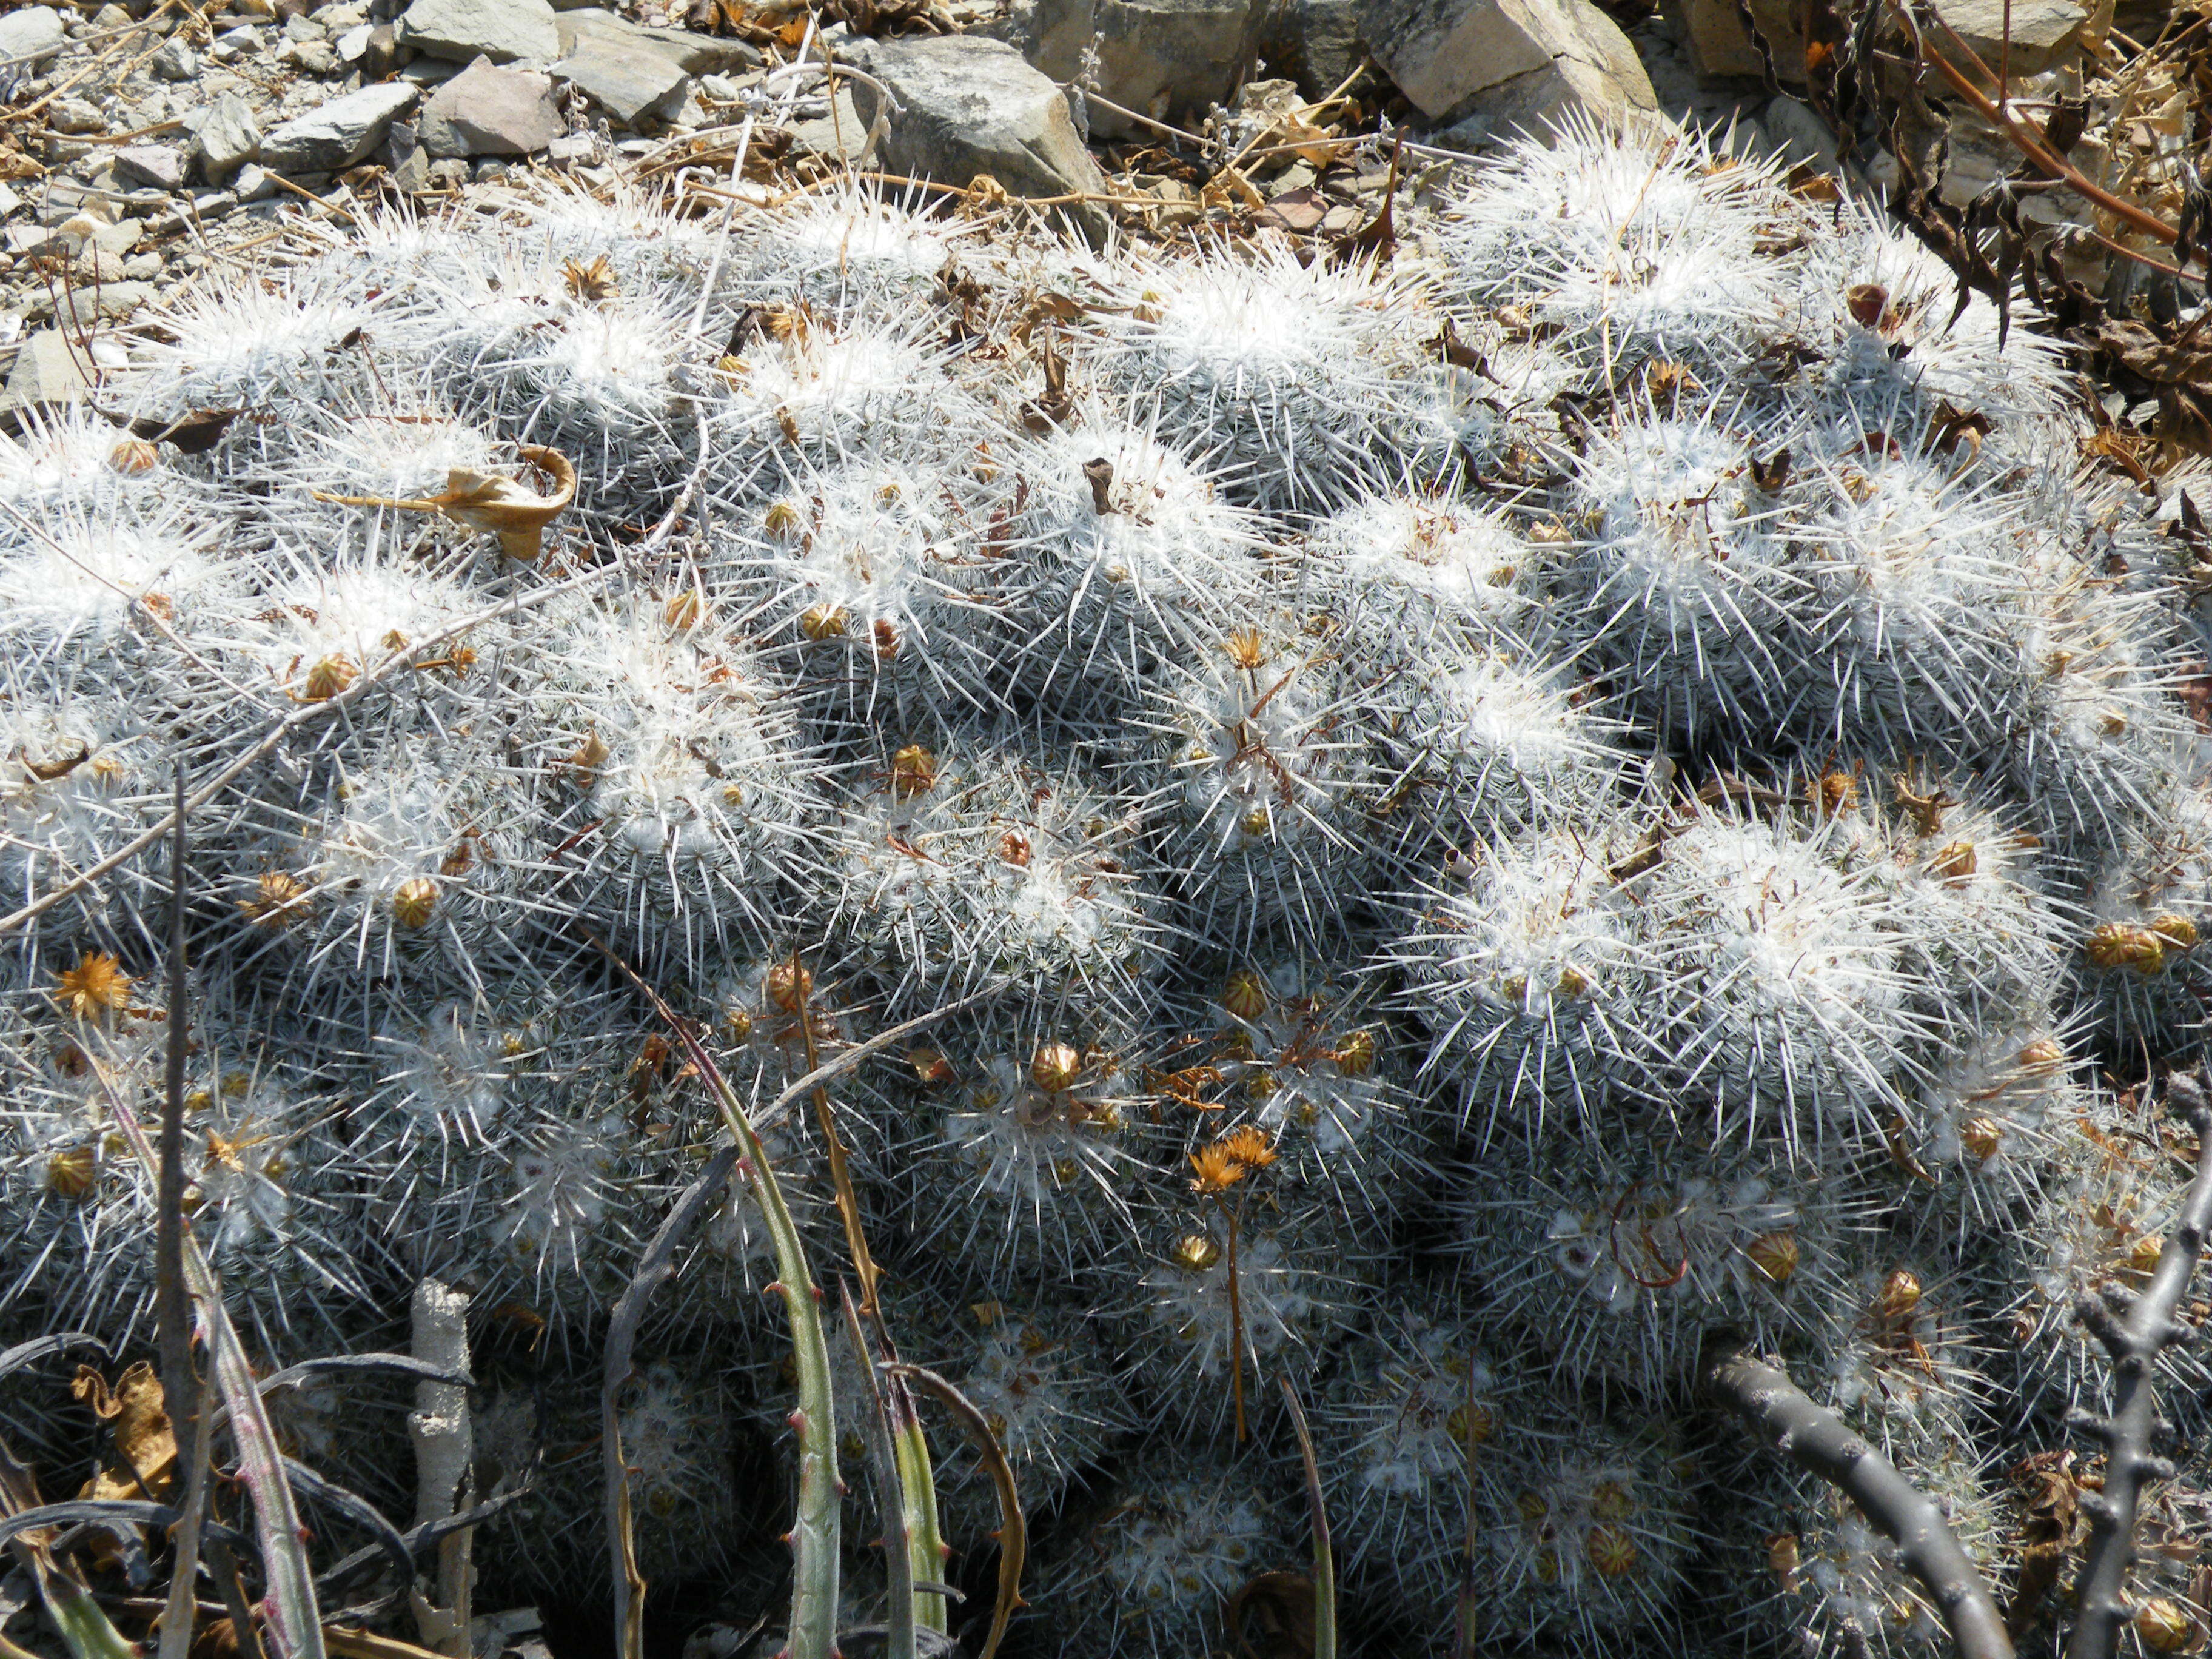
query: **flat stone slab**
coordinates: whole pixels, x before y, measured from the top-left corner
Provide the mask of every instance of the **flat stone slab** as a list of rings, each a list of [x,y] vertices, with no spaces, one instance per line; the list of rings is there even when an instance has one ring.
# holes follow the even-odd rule
[[[279,173],[333,173],[359,164],[380,143],[393,120],[412,110],[421,97],[420,88],[403,81],[374,84],[328,101],[304,115],[274,129],[262,141],[259,160],[264,167]]]

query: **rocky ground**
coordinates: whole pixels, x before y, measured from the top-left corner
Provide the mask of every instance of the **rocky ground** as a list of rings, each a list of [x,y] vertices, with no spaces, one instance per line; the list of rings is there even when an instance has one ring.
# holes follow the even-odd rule
[[[519,169],[549,169],[601,187],[624,175],[700,185],[732,165],[738,124],[753,118],[746,173],[770,189],[847,167],[1049,200],[1088,234],[1170,237],[1263,229],[1303,240],[1414,236],[1443,173],[1515,126],[1649,107],[1733,131],[1738,149],[1776,152],[1811,173],[1835,167],[1835,148],[1807,103],[1767,89],[1732,3],[1688,0],[1663,15],[1556,0],[1507,11],[1481,0],[1361,9],[1360,0],[1189,0],[1139,7],[1116,0],[842,0],[823,6],[633,0],[582,9],[531,0],[142,0],[95,5],[20,7],[0,20],[0,415],[75,393],[195,290],[323,246],[380,200],[433,206],[494,190]],[[2031,96],[2078,85],[2110,29],[2072,0],[2018,0],[2008,69]],[[825,100],[820,77],[781,72],[823,53],[867,72]],[[1986,155],[1962,149],[1953,164],[1964,194],[2008,163],[1994,133]],[[1994,6],[1958,0],[1959,29],[1993,57]],[[897,102],[873,132],[879,90]]]

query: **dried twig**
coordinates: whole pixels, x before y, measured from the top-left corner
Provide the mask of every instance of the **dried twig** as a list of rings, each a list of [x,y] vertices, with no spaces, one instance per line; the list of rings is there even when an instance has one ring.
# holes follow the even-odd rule
[[[1988,1583],[1963,1550],[1936,1505],[1904,1478],[1879,1451],[1802,1393],[1782,1370],[1722,1341],[1709,1351],[1702,1368],[1703,1386],[1713,1398],[1731,1408],[1766,1443],[1850,1497],[1872,1524],[1899,1546],[1905,1565],[1922,1583],[1947,1620],[1960,1659],[2013,1659],[2013,1645]]]
[[[1332,1542],[1315,1448],[1300,1401],[1289,1377],[1279,1379],[1300,1450],[1305,1477],[1312,1534],[1314,1617],[1314,1644],[1310,1659],[1337,1659],[1337,1597]]]
[[[473,1438],[468,1398],[467,1294],[427,1278],[417,1283],[411,1299],[411,1335],[416,1359],[464,1379],[460,1382],[420,1381],[407,1425],[415,1451],[417,1484],[415,1522],[418,1525],[445,1520],[472,1497]],[[435,1601],[415,1595],[413,1611],[423,1644],[454,1659],[468,1659],[470,1649],[470,1530],[463,1528],[440,1542]],[[412,1583],[412,1561],[405,1564],[403,1577]]]
[[[2150,1450],[2154,1439],[2172,1427],[2159,1413],[2153,1382],[2154,1369],[2163,1352],[2185,1339],[2188,1330],[2177,1318],[2212,1222],[2212,1102],[2199,1078],[2179,1072],[2168,1079],[2167,1104],[2185,1117],[2198,1135],[2197,1168],[2147,1285],[2136,1294],[2107,1284],[2098,1297],[2084,1297],[2078,1314],[2114,1361],[2114,1407],[2109,1418],[2075,1417],[2074,1425],[2103,1441],[2108,1460],[2102,1490],[2080,1499],[2092,1525],[2077,1593],[2079,1616],[2068,1649],[2069,1659],[2110,1659],[2131,1615],[2124,1594],[2127,1572],[2136,1556],[2134,1534],[2138,1505],[2146,1482],[2172,1478],[2175,1467]]]

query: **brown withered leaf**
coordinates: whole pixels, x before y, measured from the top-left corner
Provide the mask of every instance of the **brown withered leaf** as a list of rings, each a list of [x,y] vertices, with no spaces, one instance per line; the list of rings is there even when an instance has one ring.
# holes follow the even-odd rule
[[[457,467],[449,471],[447,489],[435,496],[413,499],[337,495],[316,491],[313,498],[331,503],[433,513],[473,530],[497,535],[507,556],[526,562],[536,559],[543,550],[543,532],[573,501],[578,483],[574,465],[559,452],[546,447],[523,445],[516,451],[523,462],[550,477],[554,493],[543,495],[520,479]]]
[[[1982,441],[1993,428],[1992,420],[1984,411],[1963,410],[1943,399],[1938,403],[1932,419],[1929,437],[1929,449],[1948,454],[1956,451],[1963,443],[1967,448],[1969,463],[1979,455]]]
[[[2093,318],[2069,331],[2078,343],[2106,357],[2121,387],[2155,400],[2159,412],[2153,429],[2159,441],[2192,453],[2212,453],[2212,338],[2203,332],[2206,313],[2200,313],[2197,319],[2178,330],[2150,322]]]
[[[1380,209],[1368,223],[1350,234],[1337,246],[1340,256],[1353,259],[1370,258],[1379,264],[1393,258],[1398,241],[1395,223],[1395,204],[1403,162],[1403,133],[1393,141],[1389,167]]]
[[[1035,330],[1041,325],[1073,323],[1084,314],[1084,307],[1079,301],[1066,295],[1053,293],[1038,293],[1028,303],[1020,319],[1012,331],[1011,337],[1016,343],[1026,345]]]
[[[435,500],[441,514],[471,528],[497,534],[507,556],[528,562],[541,553],[543,532],[574,499],[578,482],[573,465],[560,452],[541,446],[519,446],[520,459],[548,474],[553,483],[552,495],[540,495],[520,480],[458,468],[449,473],[448,489]]]
[[[2139,485],[2149,485],[2153,477],[2145,459],[2154,447],[2151,441],[2141,434],[2124,432],[2115,427],[2105,427],[2080,441],[2080,453],[2084,460],[2102,465],[2125,476]]]
[[[167,442],[184,454],[198,454],[212,447],[223,438],[233,422],[244,411],[241,408],[215,409],[197,408],[167,420],[156,417],[125,416],[94,405],[96,414],[129,430],[134,437],[151,442]]]
[[[600,253],[586,263],[573,258],[563,260],[562,283],[572,297],[587,303],[596,303],[611,297],[619,292],[619,284],[607,255]]]
[[[92,1366],[81,1366],[71,1386],[72,1395],[112,1427],[117,1452],[116,1462],[98,1473],[81,1488],[78,1497],[89,1499],[162,1499],[175,1483],[178,1451],[175,1435],[165,1407],[162,1387],[150,1364],[141,1360],[124,1370],[112,1392],[102,1375]]]
[[[27,772],[34,778],[42,781],[52,781],[65,777],[88,759],[91,752],[88,745],[80,743],[75,753],[48,763],[33,762],[26,753],[23,763]]]

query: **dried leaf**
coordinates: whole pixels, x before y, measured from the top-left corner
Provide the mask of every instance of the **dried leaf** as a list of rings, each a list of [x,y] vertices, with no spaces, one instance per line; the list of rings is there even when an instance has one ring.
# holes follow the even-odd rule
[[[173,1431],[165,1407],[161,1385],[150,1363],[140,1360],[124,1370],[112,1393],[97,1369],[82,1365],[71,1387],[72,1397],[88,1405],[99,1419],[112,1424],[118,1462],[97,1474],[79,1490],[79,1498],[92,1499],[149,1498],[157,1501],[167,1494],[175,1480],[178,1449]]]
[[[542,496],[520,480],[458,468],[449,473],[447,491],[435,499],[443,515],[471,528],[498,534],[507,556],[527,562],[541,554],[543,532],[573,501],[578,480],[573,465],[556,450],[538,446],[520,446],[517,451],[523,460],[546,471],[554,480],[555,494]]]

